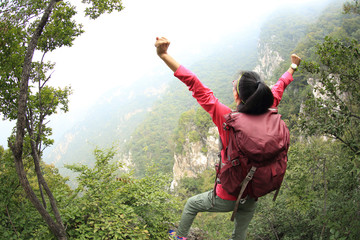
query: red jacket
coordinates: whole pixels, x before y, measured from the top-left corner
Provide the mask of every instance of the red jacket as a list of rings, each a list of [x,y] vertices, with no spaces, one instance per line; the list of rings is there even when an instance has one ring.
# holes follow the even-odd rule
[[[214,95],[211,89],[202,84],[195,74],[194,74],[183,66],[180,66],[173,75],[176,77],[188,86],[189,90],[192,91],[192,95],[197,101],[210,115],[214,123],[218,128],[219,134],[221,138],[223,145],[223,149],[221,153],[224,162],[225,156],[225,150],[227,146],[227,139],[226,133],[222,127],[225,120],[224,116],[232,111],[229,107],[221,103]],[[274,102],[272,107],[277,107],[281,100],[283,93],[285,89],[293,80],[292,74],[285,72],[282,76],[272,88],[271,90],[273,94],[274,98]],[[216,190],[217,195],[221,198],[227,200],[236,200],[236,197],[229,194],[221,187],[221,184],[218,184]],[[228,84],[231,86],[231,83]]]

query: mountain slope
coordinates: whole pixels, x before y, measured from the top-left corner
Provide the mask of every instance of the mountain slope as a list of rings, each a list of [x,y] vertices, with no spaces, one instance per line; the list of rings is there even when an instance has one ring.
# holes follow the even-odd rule
[[[273,74],[283,61],[288,65],[291,52],[302,38],[306,35],[309,24],[315,20],[324,5],[322,4],[312,8],[297,9],[296,14],[292,11],[285,12],[281,9],[269,18],[263,25],[261,30],[235,35],[222,44],[222,48],[215,50],[205,58],[191,66],[186,66],[198,76],[204,84],[211,88],[220,101],[227,105],[233,103],[231,82],[236,78],[236,73],[242,70],[257,70],[271,84]],[[135,171],[138,176],[142,176],[147,165],[157,162],[160,171],[171,172],[174,162],[175,143],[174,138],[174,130],[178,125],[177,121],[183,112],[192,108],[197,108],[197,104],[182,82],[176,80],[171,82],[169,90],[160,100],[155,103],[153,111],[149,113],[145,120],[135,131],[132,135],[131,141],[124,147],[124,158],[128,158],[129,153],[135,166]],[[294,32],[294,26],[300,30]]]

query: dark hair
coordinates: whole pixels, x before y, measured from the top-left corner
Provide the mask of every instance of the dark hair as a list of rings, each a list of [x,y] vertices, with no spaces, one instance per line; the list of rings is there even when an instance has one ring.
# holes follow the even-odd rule
[[[237,80],[236,90],[239,95],[241,102],[237,107],[237,111],[240,112],[250,114],[261,114],[266,112],[273,104],[274,98],[272,93],[269,87],[263,82],[258,74],[254,72],[250,71],[240,73],[240,77],[238,81]]]

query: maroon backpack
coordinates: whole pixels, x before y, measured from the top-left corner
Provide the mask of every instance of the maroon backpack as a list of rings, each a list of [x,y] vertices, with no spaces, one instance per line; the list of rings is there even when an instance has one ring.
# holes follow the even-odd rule
[[[237,112],[233,112],[225,116],[224,129],[228,131],[229,140],[226,152],[227,159],[225,165],[223,162],[218,171],[218,177],[222,185],[222,188],[232,195],[237,197],[235,208],[231,220],[233,221],[238,208],[238,204],[246,201],[247,196],[251,197],[256,199],[272,191],[277,190],[274,201],[282,182],[286,170],[287,162],[287,154],[289,146],[289,131],[285,123],[281,118],[276,109],[272,109],[261,115],[251,115]]]

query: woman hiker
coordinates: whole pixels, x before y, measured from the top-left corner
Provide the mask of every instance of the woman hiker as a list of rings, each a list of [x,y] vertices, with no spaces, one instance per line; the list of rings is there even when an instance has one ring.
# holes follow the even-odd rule
[[[265,113],[268,109],[277,107],[282,97],[284,90],[293,80],[293,75],[301,61],[297,55],[293,54],[291,57],[291,66],[282,76],[271,89],[262,81],[257,73],[249,71],[242,72],[239,78],[233,82],[233,94],[237,107],[237,111],[248,114],[260,114]],[[180,64],[173,58],[167,52],[170,42],[164,37],[157,37],[155,44],[158,55],[174,73],[174,75],[187,86],[196,100],[210,115],[213,121],[218,128],[219,134],[224,147],[221,153],[223,163],[225,159],[225,150],[227,146],[223,124],[225,120],[224,115],[228,114],[233,111],[223,104],[216,98],[211,90],[201,83],[197,76]],[[169,231],[169,239],[186,239],[194,219],[198,212],[228,212],[233,211],[237,197],[229,194],[222,188],[221,184],[216,184],[216,196],[213,203],[213,190],[194,196],[188,199],[183,211],[181,219],[177,232]],[[246,202],[240,205],[234,219],[235,226],[232,235],[232,240],[242,240],[246,239],[247,228],[254,214],[257,204],[256,199],[251,198],[247,198]]]

